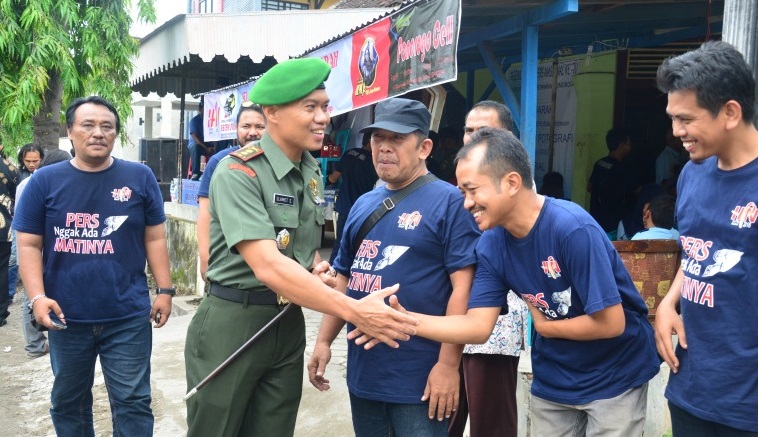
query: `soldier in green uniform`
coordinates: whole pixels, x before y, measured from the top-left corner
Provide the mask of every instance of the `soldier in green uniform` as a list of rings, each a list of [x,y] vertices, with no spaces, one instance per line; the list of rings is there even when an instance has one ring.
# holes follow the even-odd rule
[[[282,310],[287,301],[347,320],[391,346],[398,347],[396,340],[407,340],[415,331],[416,320],[387,306],[383,299],[398,290],[396,285],[360,300],[354,300],[327,285],[336,283],[328,276],[329,264],[318,257],[323,221],[323,187],[319,164],[308,152],[320,149],[330,117],[328,110],[329,100],[323,83],[330,73],[330,66],[321,59],[308,58],[285,61],[273,67],[254,86],[249,100],[262,105],[268,129],[260,141],[231,154],[219,163],[210,186],[210,257],[207,277],[211,286],[189,326],[185,349],[186,375],[189,390],[198,383]],[[296,306],[233,363],[187,402],[188,436],[293,436],[302,387],[305,328],[302,310]]]

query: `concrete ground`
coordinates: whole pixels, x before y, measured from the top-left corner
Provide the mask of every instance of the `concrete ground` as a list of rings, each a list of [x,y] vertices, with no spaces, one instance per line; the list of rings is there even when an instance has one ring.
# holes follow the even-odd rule
[[[49,416],[49,395],[52,383],[49,356],[33,359],[26,357],[19,319],[21,305],[18,300],[11,307],[12,315],[9,319],[9,324],[0,329],[0,383],[3,388],[0,392],[0,421],[4,429],[0,434],[6,437],[25,436],[55,436]],[[183,398],[187,390],[185,379],[183,352],[187,328],[195,309],[195,305],[188,303],[189,298],[176,298],[175,313],[163,328],[154,330],[154,336],[151,379],[155,420],[155,437],[174,437],[186,434],[186,411]],[[332,360],[327,370],[327,376],[331,381],[331,389],[326,392],[320,392],[311,386],[304,368],[303,396],[297,422],[296,436],[308,437],[329,436],[353,436],[345,377],[346,347],[344,334],[335,343]],[[111,435],[110,416],[102,373],[97,369],[93,391],[96,435]],[[305,309],[307,332],[306,363],[310,355],[321,319],[321,314]]]
[[[20,322],[21,300],[19,295],[10,307],[11,315],[6,326],[0,327],[0,410],[1,437],[27,436],[44,437],[55,435],[49,415],[49,397],[52,381],[49,356],[31,359],[26,356]],[[174,437],[186,434],[186,410],[183,398],[186,392],[183,352],[187,328],[196,308],[193,297],[175,297],[175,308],[170,320],[163,328],[154,330],[151,379],[155,420],[155,437]],[[321,393],[310,385],[304,368],[303,394],[298,417],[295,435],[299,437],[353,437],[348,395],[345,381],[346,363],[346,341],[343,332],[333,345],[333,355],[326,376],[331,382],[331,390]],[[668,376],[668,369],[664,363],[660,374],[650,382],[648,397],[648,410],[645,436],[665,436],[670,428],[663,392]],[[519,437],[528,437],[530,426],[528,415],[529,398],[528,392],[531,381],[531,365],[528,354],[522,354],[517,397],[519,405]],[[96,436],[111,436],[110,412],[102,374],[97,370],[93,391]],[[321,318],[321,314],[308,310],[303,310],[306,317],[306,364],[314,345]],[[328,258],[328,249],[321,249],[322,257]]]
[[[162,412],[156,411],[155,436],[177,436],[186,433],[186,411],[183,399],[187,389],[184,379],[184,342],[188,325],[194,312],[194,305],[188,304],[181,297],[178,302],[179,311],[188,310],[186,314],[172,318],[164,328],[155,331],[152,365],[152,383],[155,402],[161,406]],[[353,436],[347,389],[345,382],[346,345],[343,333],[335,342],[332,360],[327,370],[327,376],[331,382],[331,389],[326,392],[319,392],[308,382],[307,373],[304,368],[303,396],[299,411],[295,436],[304,436]],[[316,337],[322,314],[304,309],[307,330],[306,363],[310,356]]]
[[[20,318],[22,307],[19,295],[10,308],[11,314],[6,325],[0,328],[0,418],[3,429],[0,433],[3,437],[30,436],[55,436],[49,414],[49,396],[52,384],[52,375],[49,356],[33,359],[26,356]],[[155,437],[174,437],[186,434],[186,410],[183,398],[186,392],[184,361],[183,353],[187,328],[196,308],[195,297],[176,297],[172,317],[163,328],[154,330],[151,379],[155,420]],[[340,437],[353,435],[347,390],[345,382],[346,342],[343,334],[335,341],[332,360],[325,375],[331,380],[331,390],[321,393],[309,384],[304,368],[303,393],[295,435],[305,437]],[[110,412],[102,373],[97,369],[93,391],[96,436],[111,435]],[[306,364],[310,356],[321,320],[321,314],[305,309],[307,331]]]

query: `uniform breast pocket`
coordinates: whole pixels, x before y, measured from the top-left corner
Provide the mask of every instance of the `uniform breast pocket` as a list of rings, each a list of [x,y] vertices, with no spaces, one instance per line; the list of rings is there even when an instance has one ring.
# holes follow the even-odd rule
[[[276,234],[276,241],[277,247],[283,254],[290,254],[292,250],[292,242],[296,235],[299,224],[298,210],[294,207],[286,206],[268,206],[269,218],[274,226],[274,230]]]

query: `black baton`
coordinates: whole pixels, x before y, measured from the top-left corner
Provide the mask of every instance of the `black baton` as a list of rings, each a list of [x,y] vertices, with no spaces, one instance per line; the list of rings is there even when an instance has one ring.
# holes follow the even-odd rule
[[[223,362],[199,383],[186,394],[183,400],[186,401],[193,396],[218,374],[227,367],[241,354],[248,348],[263,334],[279,321],[295,304],[288,303],[281,312],[272,319]]]

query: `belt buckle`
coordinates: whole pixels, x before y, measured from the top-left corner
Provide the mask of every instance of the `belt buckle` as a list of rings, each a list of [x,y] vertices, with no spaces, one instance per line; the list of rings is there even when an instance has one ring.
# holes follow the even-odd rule
[[[288,299],[283,296],[279,294],[277,294],[277,304],[280,306],[284,306],[289,304],[290,302]]]

